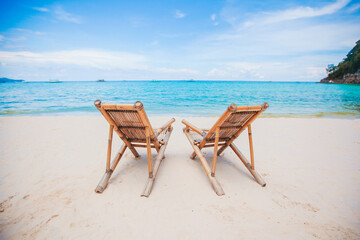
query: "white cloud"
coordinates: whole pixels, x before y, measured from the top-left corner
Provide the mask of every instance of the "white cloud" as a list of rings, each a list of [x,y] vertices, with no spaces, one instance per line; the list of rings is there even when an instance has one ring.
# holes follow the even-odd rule
[[[16,42],[25,41],[27,38],[23,36],[15,37],[6,37],[2,35],[0,35],[0,41],[5,41],[5,40],[9,42],[9,41],[12,42]]]
[[[215,27],[216,26],[220,24],[219,23],[218,21],[215,21],[217,16],[215,15],[217,14],[212,14],[211,16],[211,20],[215,23],[213,23]]]
[[[6,38],[6,40],[13,42],[25,41],[27,38],[23,36],[19,36],[21,37],[11,38]]]
[[[102,78],[110,80],[121,80],[123,79],[134,80],[159,79],[166,80],[198,78],[200,71],[184,67],[174,68],[168,67],[152,58],[132,53],[124,52],[114,52],[99,50],[73,50],[71,51],[36,52],[22,51],[0,51],[0,72],[6,73],[8,76],[21,73],[21,78],[31,81],[46,80],[50,78],[58,78],[62,80],[89,80],[98,78]],[[152,59],[150,63],[149,59]]]
[[[61,6],[57,6],[56,8],[55,6],[54,12],[56,19],[67,22],[73,22],[71,23],[81,24],[82,22],[79,17],[69,13],[70,12],[65,11]]]
[[[216,20],[216,14],[212,14],[211,16],[211,20],[214,21]]]
[[[324,75],[326,72],[325,68],[323,67],[307,67],[306,72],[304,73],[308,74],[308,77],[314,79],[314,78],[317,79],[315,78],[321,79]]]
[[[49,65],[56,64],[75,65],[106,70],[117,69],[143,69],[147,67],[143,64],[146,62],[146,58],[143,56],[131,53],[121,52],[112,52],[96,50],[74,50],[70,51],[63,51],[45,52],[39,53],[23,51],[22,52],[0,51],[0,62],[8,64],[10,63],[30,65]]]
[[[188,47],[187,50],[192,53],[192,59],[208,66],[201,69],[207,74],[205,79],[244,80],[296,81],[317,81],[326,76],[325,67],[331,63],[338,63],[354,45],[359,38],[360,24],[357,19],[352,18],[350,22],[339,21],[335,23],[323,23],[307,21],[280,23],[269,25],[255,25],[250,28],[238,28],[235,26],[225,32],[216,32],[197,41]]]
[[[20,49],[25,48],[23,47],[25,46],[16,44],[12,44],[6,43],[8,44],[2,45],[3,48],[10,49],[18,49],[16,50]],[[0,57],[1,59],[1,55]]]
[[[262,70],[266,67],[270,67],[270,65],[273,67],[279,63],[265,63],[267,64],[262,63],[242,62],[226,62],[219,65],[224,69],[217,70],[217,73],[223,73],[222,77],[225,78],[231,79],[246,80],[260,80],[264,78],[262,74]]]
[[[254,19],[245,22],[244,26],[246,27],[258,24],[268,24],[281,22],[285,21],[298,19],[315,17],[319,16],[332,14],[338,11],[346,6],[351,0],[337,0],[336,2],[325,6],[321,8],[304,7],[302,6],[293,9],[289,9],[278,11],[271,12],[267,13],[262,13],[254,17]]]
[[[359,16],[349,15],[349,10],[354,4],[344,9],[341,17],[330,22],[327,18],[311,19],[311,17],[329,14],[345,7],[348,1],[338,1],[319,8],[307,7],[301,7],[280,11],[275,11],[249,16],[252,23],[251,27],[244,27],[244,15],[235,11],[232,15],[226,16],[221,12],[221,19],[233,19],[227,30],[225,23],[221,29],[217,28],[211,35],[203,34],[201,38],[195,39],[191,32],[185,32],[174,34],[160,34],[165,38],[174,38],[186,36],[192,39],[189,44],[181,43],[178,48],[171,51],[171,55],[156,46],[159,42],[153,38],[148,38],[146,56],[127,52],[114,52],[98,50],[85,50],[38,52],[24,52],[7,51],[0,52],[0,72],[6,70],[10,73],[41,74],[45,80],[58,73],[61,80],[85,80],[100,78],[117,80],[124,79],[186,79],[237,80],[303,81],[318,81],[325,76],[325,67],[331,63],[337,64],[354,45],[359,38],[360,28]],[[213,14],[207,16],[209,23],[216,25],[220,19],[220,15]],[[71,21],[73,15],[66,13],[62,21]],[[178,17],[182,19],[186,15],[179,11]],[[292,19],[299,19],[296,21],[287,21]],[[0,39],[7,40],[3,35]],[[28,30],[17,30],[24,32]]]
[[[162,37],[172,39],[182,37],[190,37],[194,35],[193,33],[189,32],[180,32],[176,33],[160,33],[159,35]]]
[[[231,57],[241,59],[251,57],[262,58],[278,56],[291,56],[295,54],[305,55],[320,51],[330,51],[346,49],[351,49],[359,37],[360,27],[360,23],[334,23],[332,24],[292,24],[285,27],[282,25],[263,26],[261,25],[250,28],[232,29],[226,32],[214,35],[197,43],[193,48],[201,50],[201,54],[206,58],[214,59]]]
[[[359,8],[360,10],[360,4],[355,4],[351,6],[348,8],[348,10],[351,14],[352,13],[358,10]]]
[[[206,77],[211,80],[238,80],[261,81],[318,81],[325,76],[325,68],[320,66],[311,66],[311,61],[309,64],[309,58],[288,62],[275,62],[277,61],[269,62],[224,62],[218,63],[216,67],[207,72]]]
[[[40,7],[33,7],[33,9],[34,9],[41,12],[50,12],[54,14],[55,18],[62,21],[75,23],[79,24],[83,23],[82,22],[79,16],[76,16],[64,10],[62,6],[58,5],[53,8],[49,9],[50,8]]]
[[[155,40],[151,42],[150,45],[153,46],[157,46],[159,43],[159,41],[157,40]]]
[[[196,75],[200,73],[199,71],[185,68],[176,69],[170,68],[161,67],[163,68],[158,68],[157,71],[164,73],[181,73],[192,74]]]
[[[212,77],[221,77],[221,78],[225,77],[229,74],[228,71],[223,70],[223,69],[214,68],[210,70],[206,75]]]
[[[183,18],[187,15],[179,10],[176,10],[174,16],[176,18]]]
[[[49,12],[50,10],[48,8],[42,7],[33,7],[33,9],[41,12]]]
[[[16,28],[14,28],[12,29],[20,32],[23,32],[37,35],[41,35],[45,34],[44,32],[29,30],[31,29]]]
[[[115,52],[96,50],[75,50],[71,51],[44,52],[40,53],[30,52],[0,51],[0,71],[4,72],[8,75],[21,73],[21,78],[28,80],[47,80],[50,78],[58,78],[62,80],[88,80],[100,78],[111,80],[131,79],[135,80],[154,79],[172,80],[173,79],[188,79],[193,78],[198,79],[221,80],[246,80],[299,81],[317,81],[325,76],[325,68],[327,64],[337,61],[337,55],[320,55],[313,57],[288,58],[283,61],[276,60],[265,62],[248,60],[238,61],[229,61],[219,57],[218,62],[212,61],[196,61],[200,59],[195,58],[190,68],[176,64],[176,68],[165,66],[157,60],[152,57],[147,57],[131,53]],[[201,62],[205,67],[200,66],[195,62]]]

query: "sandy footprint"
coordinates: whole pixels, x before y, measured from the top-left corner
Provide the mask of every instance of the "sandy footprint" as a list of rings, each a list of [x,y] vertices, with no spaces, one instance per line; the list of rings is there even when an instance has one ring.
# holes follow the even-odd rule
[[[11,199],[13,199],[16,195],[17,194],[11,196],[10,195],[7,199],[0,203],[0,212],[4,212],[6,208],[8,208],[12,206],[12,203],[10,203]]]
[[[320,210],[309,203],[304,203],[296,201],[289,199],[286,195],[282,194],[282,200],[279,200],[272,198],[273,201],[281,207],[285,208],[292,207],[297,207],[297,206],[301,207],[305,210],[316,213],[317,212]]]

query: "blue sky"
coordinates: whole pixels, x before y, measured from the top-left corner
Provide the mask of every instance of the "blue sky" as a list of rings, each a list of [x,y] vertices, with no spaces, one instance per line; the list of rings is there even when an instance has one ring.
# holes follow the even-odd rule
[[[71,80],[94,80],[103,78],[107,80],[146,80],[150,79],[169,80],[195,79],[200,80],[296,81],[317,81],[326,76],[325,67],[331,63],[337,64],[355,44],[360,38],[360,2],[348,0],[310,1],[234,1],[89,1],[8,1],[0,0],[0,76],[31,81],[45,81],[50,79]]]

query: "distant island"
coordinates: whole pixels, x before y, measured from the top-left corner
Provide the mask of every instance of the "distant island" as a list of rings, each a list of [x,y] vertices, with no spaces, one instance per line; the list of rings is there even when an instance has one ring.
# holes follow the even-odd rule
[[[11,82],[9,83],[14,82],[23,82],[26,80],[18,80],[6,78],[0,78],[0,83],[4,83]]]
[[[328,76],[320,81],[320,83],[330,83],[353,84],[360,84],[360,40],[357,41],[355,46],[340,63],[336,66],[333,64],[328,65],[326,71],[328,72]]]

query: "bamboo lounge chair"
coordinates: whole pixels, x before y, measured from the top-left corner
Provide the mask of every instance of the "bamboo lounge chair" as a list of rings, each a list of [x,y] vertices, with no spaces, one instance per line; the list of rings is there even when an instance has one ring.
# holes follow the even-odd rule
[[[228,147],[230,147],[240,159],[258,183],[264,187],[266,184],[259,174],[255,171],[254,162],[254,158],[251,127],[251,123],[264,111],[268,108],[269,104],[265,103],[263,105],[255,106],[236,106],[235,104],[231,104],[210,130],[198,128],[183,119],[182,123],[185,124],[184,132],[195,152],[190,156],[193,160],[197,155],[215,191],[219,196],[224,195],[224,191],[215,177],[215,173],[217,157],[219,155]],[[246,158],[233,143],[234,141],[246,128],[248,129],[251,162],[251,165]],[[211,170],[200,149],[214,146],[214,152]]]
[[[106,167],[106,171],[95,190],[98,193],[102,193],[106,187],[110,178],[126,149],[128,147],[135,157],[140,157],[135,147],[147,148],[148,172],[149,174],[147,183],[141,196],[149,197],[161,162],[164,157],[164,153],[170,137],[172,130],[171,124],[176,120],[173,118],[162,126],[160,129],[153,129],[141,102],[137,101],[134,105],[128,104],[108,104],[102,103],[99,99],[94,102],[96,107],[110,124],[109,132]],[[110,164],[113,132],[114,130],[124,143]],[[155,148],[158,154],[154,163],[152,165],[151,148]]]

